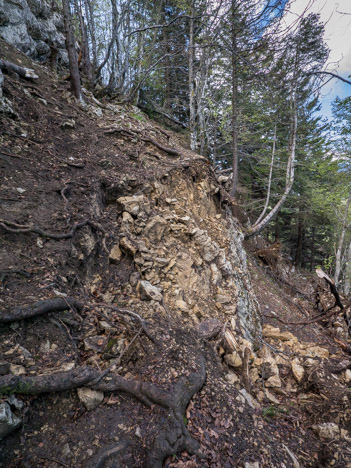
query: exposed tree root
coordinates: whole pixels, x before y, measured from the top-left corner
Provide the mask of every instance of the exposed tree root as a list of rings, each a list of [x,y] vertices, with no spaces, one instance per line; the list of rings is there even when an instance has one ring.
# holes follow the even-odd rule
[[[122,441],[117,444],[113,444],[112,446],[105,447],[101,450],[93,457],[91,458],[85,468],[103,468],[106,461],[111,457],[118,454],[126,449],[128,445],[128,441]]]
[[[81,222],[74,225],[71,230],[67,233],[59,234],[55,234],[44,231],[36,226],[20,225],[13,222],[2,219],[0,219],[0,226],[4,229],[9,232],[16,233],[35,233],[47,238],[58,240],[72,238],[75,233],[77,229],[81,228],[86,225],[93,224],[89,220],[85,220]]]
[[[132,311],[126,309],[122,309],[116,306],[114,306],[110,304],[100,303],[102,304],[94,304],[94,306],[97,306],[115,311],[121,314],[127,315],[137,320],[139,323],[145,335],[155,344],[160,345],[159,341],[150,334],[144,321],[140,316],[140,315]]]
[[[181,157],[182,156],[182,152],[174,148],[172,148],[164,146],[157,141],[147,136],[144,136],[141,131],[134,129],[132,130],[120,128],[112,128],[107,130],[103,133],[110,135],[116,133],[123,133],[129,135],[127,136],[138,137],[144,142],[150,143],[155,146],[159,149],[165,152],[170,155],[175,156]],[[140,137],[137,135],[141,134],[141,136]]]
[[[163,389],[152,383],[126,379],[118,375],[104,376],[95,386],[93,382],[99,379],[101,372],[88,367],[79,367],[67,372],[60,372],[48,375],[30,376],[22,376],[6,375],[0,377],[0,394],[15,393],[37,395],[42,393],[55,392],[72,389],[83,386],[87,386],[97,390],[123,392],[135,398],[148,407],[155,404],[161,407],[168,415],[162,419],[161,426],[155,438],[147,455],[146,468],[162,468],[163,460],[170,455],[183,451],[200,456],[199,452],[199,443],[192,438],[185,425],[184,414],[192,396],[202,388],[206,378],[205,361],[201,355],[197,360],[199,364],[199,369],[188,376],[181,377],[178,382],[174,383],[169,391]],[[117,447],[105,450],[92,460],[96,463],[90,466],[95,468],[101,467],[108,457],[113,456],[126,447],[115,446]]]
[[[0,322],[4,323],[33,317],[45,314],[51,312],[55,312],[63,310],[70,308],[74,308],[80,311],[84,306],[75,299],[76,298],[70,297],[65,298],[57,298],[40,301],[30,306],[25,307],[14,310],[10,312],[6,311],[0,311]]]

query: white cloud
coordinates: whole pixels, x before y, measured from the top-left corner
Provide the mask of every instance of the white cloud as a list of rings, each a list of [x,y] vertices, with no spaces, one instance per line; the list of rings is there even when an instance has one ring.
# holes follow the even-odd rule
[[[326,69],[330,71],[335,71],[346,79],[351,72],[351,0],[295,0],[292,4],[290,8],[291,13],[287,15],[296,20],[296,15],[300,15],[305,11],[307,13],[311,12],[320,14],[321,21],[325,24],[325,34],[324,38],[330,50],[330,53]],[[322,90],[323,95],[325,95],[322,112],[325,115],[330,116],[329,103],[338,95],[351,95],[351,85],[346,85],[342,86],[337,80],[331,80]]]

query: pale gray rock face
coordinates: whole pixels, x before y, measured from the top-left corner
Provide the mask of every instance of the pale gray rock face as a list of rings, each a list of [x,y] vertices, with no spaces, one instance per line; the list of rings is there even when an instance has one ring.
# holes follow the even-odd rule
[[[65,42],[62,15],[48,3],[44,0],[0,0],[0,37],[30,57],[40,61],[44,61],[50,56],[50,44],[54,44],[58,50],[58,62],[65,65],[68,63],[67,54],[65,47]]]
[[[22,422],[20,418],[19,418],[12,412],[10,407],[8,403],[5,402],[0,404],[0,439],[4,437],[13,431],[20,426]]]

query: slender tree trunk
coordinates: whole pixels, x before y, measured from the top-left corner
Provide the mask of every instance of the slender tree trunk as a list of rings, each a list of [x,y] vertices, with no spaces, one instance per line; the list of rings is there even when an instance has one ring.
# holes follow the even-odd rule
[[[87,79],[91,82],[92,78],[92,69],[90,59],[88,39],[87,32],[87,28],[82,12],[82,6],[80,1],[76,0],[76,11],[79,19],[81,38],[81,43],[82,65],[82,69]]]
[[[351,285],[351,240],[348,247],[346,262],[344,279],[345,278],[343,291],[344,289],[344,293],[347,297],[350,293]]]
[[[75,40],[73,32],[71,12],[70,9],[69,0],[62,0],[64,19],[66,42],[66,46],[68,54],[69,60],[71,91],[77,99],[82,100],[81,87],[80,76],[76,51],[75,46]]]
[[[289,194],[293,185],[294,179],[294,171],[295,159],[296,147],[297,125],[297,113],[296,90],[293,91],[292,106],[292,110],[291,127],[290,134],[289,151],[286,174],[286,181],[285,188],[284,192],[282,196],[271,211],[257,224],[254,227],[250,228],[246,234],[246,237],[250,237],[253,235],[257,234],[265,228],[273,218],[277,215]]]
[[[91,71],[92,77],[90,82],[90,86],[93,87],[95,83],[95,76],[97,64],[97,47],[96,42],[95,25],[94,14],[91,2],[91,0],[84,0],[84,6],[87,23],[91,41],[92,56]]]
[[[196,151],[196,146],[197,140],[196,136],[195,107],[195,88],[194,65],[194,21],[193,17],[194,15],[193,0],[191,3],[190,15],[191,17],[189,20],[190,24],[189,35],[188,62],[189,74],[189,119],[190,141],[190,147],[192,151]]]
[[[341,273],[342,261],[341,262],[342,256],[342,252],[344,241],[345,234],[347,229],[347,225],[348,213],[351,202],[351,192],[350,190],[346,204],[345,210],[342,222],[342,226],[338,244],[336,256],[335,268],[334,281],[336,286],[338,286],[340,274]]]
[[[277,126],[275,122],[274,128],[274,132],[272,150],[272,155],[271,160],[269,177],[268,184],[266,200],[265,205],[259,217],[255,223],[254,222],[253,227],[260,223],[266,212],[269,204],[271,191],[271,187],[273,170],[275,156],[276,140],[276,136]]]
[[[311,273],[314,269],[315,261],[315,228],[313,225],[312,230],[311,247],[311,254],[310,265],[310,269]]]
[[[302,266],[302,255],[303,251],[304,233],[304,227],[303,220],[300,207],[299,206],[298,223],[298,233],[296,249],[294,262],[296,266]]]
[[[232,61],[232,127],[232,161],[233,175],[232,186],[229,194],[233,197],[235,196],[237,190],[238,180],[238,110],[237,99],[238,93],[237,70],[237,57],[236,53],[237,49],[236,24],[236,0],[232,0],[231,11],[232,29],[231,33],[232,49],[231,61]]]

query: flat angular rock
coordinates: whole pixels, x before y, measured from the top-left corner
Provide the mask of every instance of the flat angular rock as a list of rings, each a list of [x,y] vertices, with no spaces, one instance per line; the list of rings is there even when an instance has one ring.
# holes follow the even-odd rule
[[[104,398],[104,393],[102,392],[83,387],[84,388],[79,388],[77,391],[78,396],[80,400],[87,409],[87,410],[91,410],[95,408],[101,404]]]
[[[133,244],[131,240],[126,237],[122,237],[120,241],[119,246],[122,251],[128,255],[133,256],[136,254],[137,250],[136,246]]]
[[[14,413],[12,413],[11,409],[8,403],[5,402],[0,404],[0,439],[12,432],[21,425],[22,421],[21,419],[17,417]]]
[[[116,246],[113,246],[109,254],[109,259],[111,263],[116,263],[120,261],[122,257],[122,252],[118,245],[114,245]]]
[[[149,222],[146,226],[144,231],[144,235],[148,237],[148,239],[152,242],[159,242],[161,241],[166,228],[168,224],[166,220],[163,218],[159,216],[154,216]]]
[[[291,363],[291,368],[294,376],[297,382],[300,383],[302,380],[304,376],[304,369],[299,363],[297,359],[294,359]]]
[[[117,203],[122,209],[122,210],[127,212],[131,214],[132,215],[137,216],[141,209],[141,206],[144,201],[144,196],[142,195],[133,195],[135,196],[131,196],[121,197],[117,199]]]
[[[158,302],[162,301],[163,298],[162,293],[160,289],[152,285],[149,281],[143,280],[139,282],[139,286],[142,300],[154,300]]]
[[[214,318],[215,319],[209,319],[204,321],[200,323],[199,328],[199,333],[202,339],[211,339],[217,336],[218,334],[221,330],[223,325],[222,324],[219,320]]]

